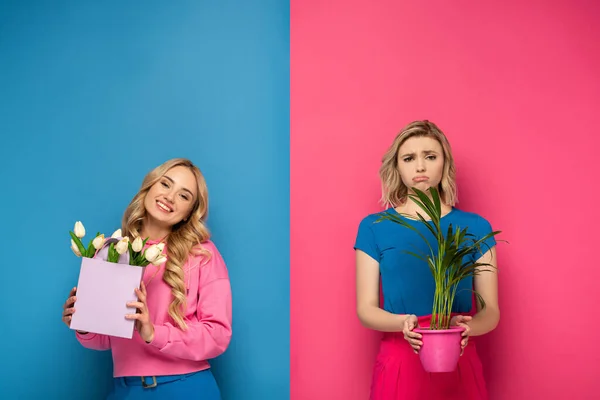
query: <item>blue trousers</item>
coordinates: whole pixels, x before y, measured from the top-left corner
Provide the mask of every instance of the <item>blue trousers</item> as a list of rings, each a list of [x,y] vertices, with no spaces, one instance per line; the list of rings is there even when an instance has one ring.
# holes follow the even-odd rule
[[[209,369],[189,374],[173,376],[162,376],[156,377],[156,387],[144,387],[141,377],[136,377],[114,378],[112,391],[106,400],[147,400],[154,399],[158,400],[183,398],[191,400],[193,399],[204,400],[221,400],[220,392],[211,370]],[[145,377],[145,385],[153,386],[154,381],[152,377]]]

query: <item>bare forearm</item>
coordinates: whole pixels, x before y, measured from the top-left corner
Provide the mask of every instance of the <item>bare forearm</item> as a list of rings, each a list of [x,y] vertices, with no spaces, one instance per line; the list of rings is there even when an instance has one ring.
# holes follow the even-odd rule
[[[468,322],[468,327],[469,325],[471,331],[470,336],[480,336],[488,333],[494,330],[497,326],[499,322],[500,316],[499,310],[495,308],[485,308],[474,315],[471,321]]]
[[[385,332],[397,332],[402,331],[405,320],[408,315],[404,314],[394,314],[374,306],[366,306],[358,309],[358,317],[364,327],[375,330]]]

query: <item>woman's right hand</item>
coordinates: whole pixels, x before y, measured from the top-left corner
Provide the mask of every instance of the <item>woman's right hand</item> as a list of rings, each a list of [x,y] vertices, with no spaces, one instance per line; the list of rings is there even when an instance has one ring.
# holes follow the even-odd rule
[[[411,346],[417,355],[423,343],[419,340],[422,339],[422,335],[412,331],[418,327],[418,320],[415,314],[411,314],[406,317],[404,322],[403,331],[404,337],[408,342]]]
[[[62,319],[65,324],[70,328],[71,320],[72,320],[72,316],[75,312],[75,308],[73,306],[76,300],[76,293],[77,289],[75,286],[71,291],[67,300],[63,306],[63,315]],[[78,333],[83,334],[87,334],[88,332],[81,331],[77,330]]]
[[[76,292],[77,288],[75,286],[71,291],[68,298],[63,306],[63,310],[62,319],[65,324],[70,328],[72,317],[75,311],[75,307],[74,309],[73,306],[76,300]]]

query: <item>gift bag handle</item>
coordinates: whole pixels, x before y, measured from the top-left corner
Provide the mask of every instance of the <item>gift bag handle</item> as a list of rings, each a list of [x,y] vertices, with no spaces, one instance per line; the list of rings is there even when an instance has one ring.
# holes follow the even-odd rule
[[[118,243],[122,238],[115,238],[109,237],[111,238],[107,238],[103,246],[100,250],[97,250],[93,258],[102,260],[107,262],[108,257],[108,253],[109,247],[111,243]],[[126,252],[120,255],[117,263],[124,264],[129,264],[130,255],[128,250]]]

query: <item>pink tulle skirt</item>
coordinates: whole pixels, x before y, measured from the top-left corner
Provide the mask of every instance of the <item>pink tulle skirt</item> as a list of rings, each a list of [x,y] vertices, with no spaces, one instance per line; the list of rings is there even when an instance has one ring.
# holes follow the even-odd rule
[[[371,387],[370,400],[487,400],[488,396],[484,379],[482,366],[476,350],[474,337],[469,338],[469,342],[460,358],[458,366],[454,372],[444,373],[428,373],[424,371],[418,355],[404,338],[400,331],[399,333],[385,333],[381,343],[374,368]],[[430,316],[419,318],[419,326],[428,326],[430,322]]]

